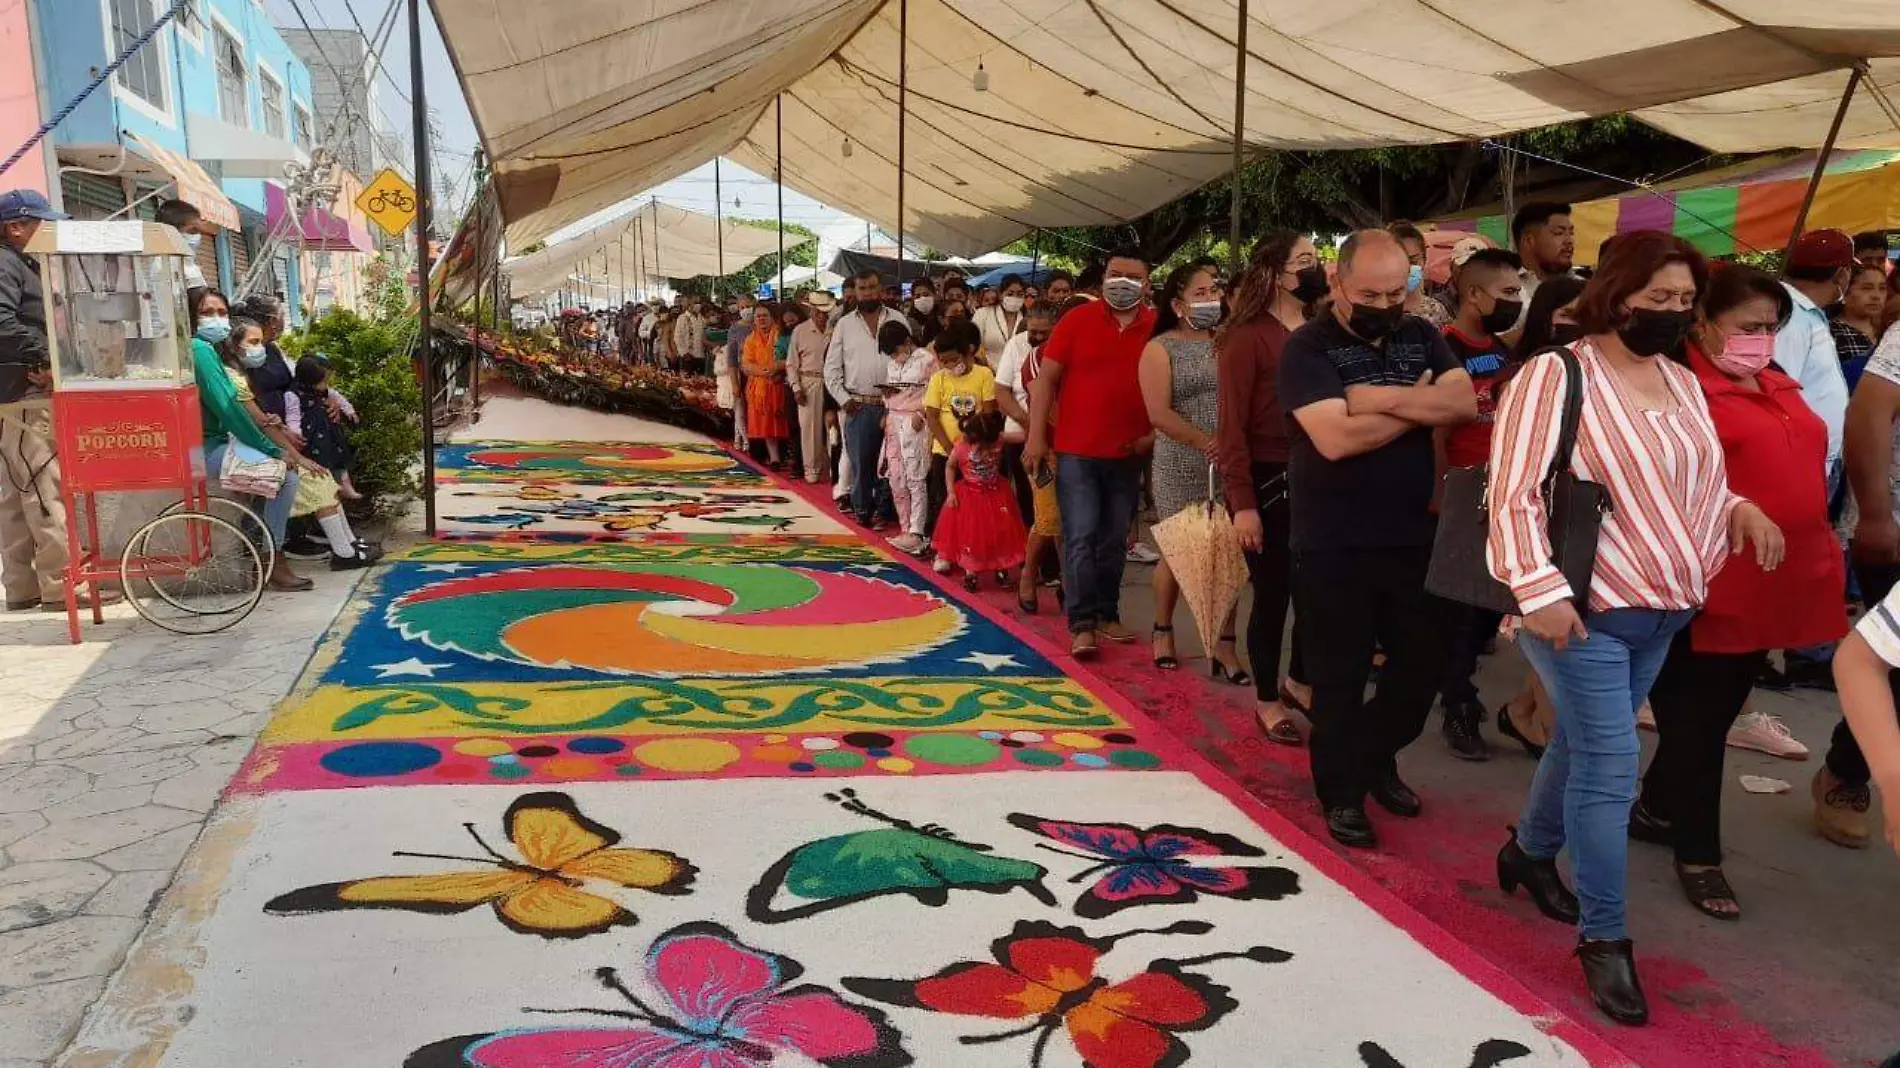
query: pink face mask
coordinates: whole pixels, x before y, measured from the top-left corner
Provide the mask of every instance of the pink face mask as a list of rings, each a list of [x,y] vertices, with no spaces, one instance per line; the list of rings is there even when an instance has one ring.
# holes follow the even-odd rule
[[[1760,334],[1740,334],[1728,336],[1721,352],[1710,357],[1717,368],[1729,375],[1739,377],[1752,377],[1765,368],[1773,359],[1775,348],[1775,335],[1764,333]]]

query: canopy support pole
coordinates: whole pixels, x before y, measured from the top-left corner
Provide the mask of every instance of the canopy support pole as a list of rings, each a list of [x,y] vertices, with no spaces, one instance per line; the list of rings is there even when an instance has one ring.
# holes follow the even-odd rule
[[[420,10],[422,0],[408,0],[407,17],[412,79],[414,162],[418,207],[416,234],[419,298],[418,342],[421,357],[423,496],[426,535],[433,538],[437,531],[435,482],[434,376],[430,295],[431,252],[429,246],[433,203],[428,116],[425,88]]]
[[[660,285],[664,285],[664,277],[661,270],[660,257],[660,229],[657,198],[651,198],[650,203],[654,228],[653,242],[654,246],[653,269],[654,276]]]
[[[1232,167],[1230,197],[1229,242],[1230,279],[1238,279],[1242,269],[1241,242],[1241,208],[1243,153],[1245,138],[1245,95],[1247,56],[1247,35],[1249,19],[1248,0],[1239,0],[1236,45],[1235,101],[1232,137]]]
[[[1851,69],[1847,85],[1817,158],[1816,164],[1795,219],[1784,254],[1784,263],[1791,254],[1804,228],[1841,128],[1853,98],[1864,74],[1864,66],[1857,65]]]
[[[1041,288],[1036,281],[1039,273],[1040,253],[1040,242],[1041,228],[1037,227],[1032,234],[1032,268],[1030,274],[1030,284]]]
[[[718,274],[712,285],[714,303],[723,308],[723,297],[721,292],[725,281],[725,272],[723,254],[723,200],[722,196],[720,158],[715,156],[715,208],[717,243],[717,266]]]
[[[781,303],[785,300],[784,287],[785,263],[783,182],[783,118],[782,109],[783,93],[775,96],[775,177],[777,200],[778,254],[778,278],[774,294],[775,299]]]
[[[633,221],[636,255],[636,298],[644,302],[646,293],[646,271],[643,242],[641,240],[641,219],[636,215]]]
[[[896,279],[901,291],[904,281],[906,230],[905,204],[908,50],[908,0],[899,0],[899,15],[900,47],[899,56],[899,100],[897,165],[898,169],[897,184],[897,260]]]

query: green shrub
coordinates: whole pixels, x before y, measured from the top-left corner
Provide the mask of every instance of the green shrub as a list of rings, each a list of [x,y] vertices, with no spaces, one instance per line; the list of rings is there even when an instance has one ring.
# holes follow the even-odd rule
[[[415,497],[419,487],[417,475],[421,457],[420,390],[407,349],[416,329],[414,319],[397,318],[381,322],[369,320],[353,312],[339,309],[329,312],[283,342],[286,351],[297,357],[320,352],[330,358],[333,386],[349,398],[360,420],[349,429],[356,456],[352,469],[354,483],[361,492],[388,505]]]

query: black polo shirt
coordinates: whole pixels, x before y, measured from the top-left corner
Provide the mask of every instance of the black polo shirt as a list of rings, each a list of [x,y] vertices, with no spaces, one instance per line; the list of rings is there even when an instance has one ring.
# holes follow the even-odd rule
[[[1295,330],[1284,346],[1279,369],[1279,395],[1289,423],[1289,498],[1292,512],[1291,541],[1294,551],[1431,546],[1437,525],[1429,507],[1434,491],[1435,465],[1431,428],[1418,427],[1375,450],[1336,461],[1323,457],[1293,414],[1300,408],[1331,398],[1344,399],[1347,387],[1355,385],[1411,386],[1428,370],[1439,376],[1460,366],[1437,329],[1424,319],[1407,316],[1398,330],[1378,345],[1352,335],[1328,313]]]

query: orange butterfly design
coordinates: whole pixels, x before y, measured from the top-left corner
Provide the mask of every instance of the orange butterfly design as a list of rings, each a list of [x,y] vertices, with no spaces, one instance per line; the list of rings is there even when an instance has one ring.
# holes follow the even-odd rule
[[[487,857],[465,857],[397,851],[396,856],[462,861],[490,866],[480,870],[375,877],[307,887],[280,896],[265,904],[267,914],[298,915],[358,909],[390,909],[435,914],[455,914],[489,904],[502,924],[517,932],[551,938],[576,938],[635,923],[638,917],[617,902],[585,888],[590,882],[669,895],[687,895],[698,870],[683,857],[665,851],[617,847],[621,834],[582,815],[569,795],[556,792],[539,792],[520,796],[504,813],[503,830],[522,859],[511,860],[488,845],[470,822],[463,825]]]

